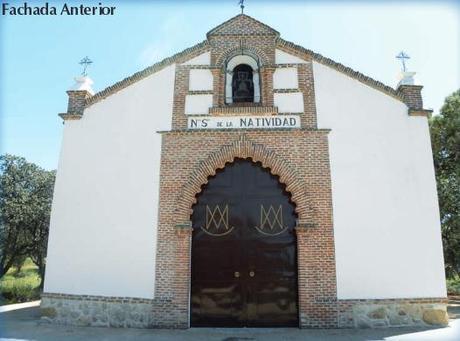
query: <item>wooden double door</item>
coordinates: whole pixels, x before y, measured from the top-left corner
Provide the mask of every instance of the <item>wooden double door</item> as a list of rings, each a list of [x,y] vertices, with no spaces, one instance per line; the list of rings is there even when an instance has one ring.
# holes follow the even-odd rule
[[[296,220],[295,207],[284,187],[274,175],[249,159],[237,159],[209,179],[197,197],[197,203],[193,206],[192,223],[193,227],[192,244],[191,285],[191,327],[281,327],[298,326],[297,271],[297,254],[294,228]]]

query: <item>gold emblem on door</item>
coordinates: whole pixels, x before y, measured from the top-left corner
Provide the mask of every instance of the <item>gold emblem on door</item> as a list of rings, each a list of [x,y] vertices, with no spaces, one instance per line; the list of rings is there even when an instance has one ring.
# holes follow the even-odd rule
[[[260,222],[259,226],[254,227],[261,233],[267,235],[279,235],[289,228],[283,225],[283,208],[281,204],[275,209],[274,205],[270,205],[267,210],[264,205],[260,205]]]
[[[233,226],[229,226],[229,222],[228,213],[229,210],[228,205],[216,205],[212,208],[208,205],[206,205],[206,223],[204,229],[202,226],[201,229],[207,234],[213,236],[223,236],[229,234],[234,228]]]

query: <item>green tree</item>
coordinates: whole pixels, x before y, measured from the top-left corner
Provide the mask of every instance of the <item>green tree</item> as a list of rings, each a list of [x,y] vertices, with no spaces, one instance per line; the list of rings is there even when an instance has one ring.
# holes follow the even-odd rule
[[[447,97],[439,115],[431,118],[430,125],[431,137],[439,201],[446,274],[449,277],[459,274],[460,268],[460,90]]]
[[[27,254],[37,266],[41,280],[40,284],[40,288],[43,288],[46,259],[49,229],[49,223],[54,186],[55,176],[55,171],[46,171],[42,170],[35,176],[35,188],[32,205],[35,207],[35,213],[33,219],[30,223],[27,230]]]
[[[27,162],[24,158],[12,155],[6,154],[0,157],[0,277],[4,275],[19,258],[29,256],[39,268],[39,272],[43,283],[43,277],[45,266],[45,259],[51,206],[55,175],[54,171],[46,171],[34,164]]]

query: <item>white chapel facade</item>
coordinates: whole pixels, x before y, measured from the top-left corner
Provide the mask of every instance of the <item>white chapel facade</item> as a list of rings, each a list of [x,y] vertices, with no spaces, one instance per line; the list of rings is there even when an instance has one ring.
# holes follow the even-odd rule
[[[437,195],[427,118],[431,111],[423,108],[420,85],[414,85],[408,76],[394,89],[334,61],[282,39],[276,30],[242,13],[209,31],[204,41],[94,94],[89,77],[77,78],[77,85],[68,91],[69,103],[67,112],[60,114],[65,123],[52,209],[44,293],[42,299],[42,310],[55,322],[81,325],[156,328],[223,327],[284,327],[319,328],[394,326],[446,324],[446,292]]]

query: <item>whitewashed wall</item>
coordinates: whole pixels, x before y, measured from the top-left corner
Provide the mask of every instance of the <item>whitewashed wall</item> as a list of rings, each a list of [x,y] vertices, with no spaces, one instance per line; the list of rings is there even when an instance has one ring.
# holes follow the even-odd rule
[[[298,89],[298,75],[296,67],[290,67],[288,68],[277,68],[273,75],[273,89]]]
[[[211,94],[197,94],[193,95],[186,95],[185,100],[185,115],[207,115],[209,112],[209,108],[212,108],[213,95]]]
[[[211,61],[211,54],[210,52],[206,52],[204,53],[199,55],[193,58],[188,60],[181,64],[182,65],[210,65]]]
[[[304,107],[303,94],[300,92],[296,92],[292,93],[274,93],[274,104],[278,109],[279,113],[301,113],[304,111]]]
[[[194,91],[213,90],[213,77],[212,72],[208,69],[191,69],[189,75],[189,91]]]
[[[329,143],[332,178],[334,226],[336,254],[338,299],[441,297],[445,297],[446,293],[437,196],[427,119],[423,117],[409,117],[405,104],[321,64],[314,63],[315,89],[319,128],[330,128]]]
[[[159,170],[161,151],[161,137],[156,131],[170,129],[172,109],[175,65],[172,65],[89,107],[80,121],[66,121],[56,182],[51,218],[45,286],[45,292],[76,294],[152,298],[154,291],[154,283],[159,186]]]
[[[275,63],[278,64],[293,64],[302,63],[306,63],[308,62],[296,56],[290,54],[276,48],[275,53]]]

